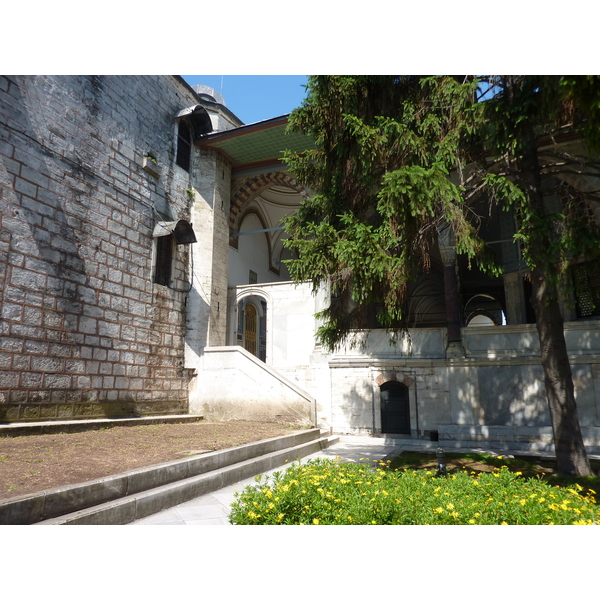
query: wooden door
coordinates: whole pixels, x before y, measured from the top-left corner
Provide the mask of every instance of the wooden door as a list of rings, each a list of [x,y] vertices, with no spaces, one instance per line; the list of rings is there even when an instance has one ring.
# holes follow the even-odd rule
[[[244,348],[249,352],[255,356],[257,356],[257,342],[258,318],[257,311],[254,305],[249,302],[246,306],[244,316]]]

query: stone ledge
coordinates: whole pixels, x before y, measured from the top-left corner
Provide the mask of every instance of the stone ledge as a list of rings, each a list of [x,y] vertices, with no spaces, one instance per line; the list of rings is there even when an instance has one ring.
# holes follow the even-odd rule
[[[513,427],[507,426],[446,425],[440,425],[438,428],[440,445],[450,442],[466,443],[471,442],[488,444],[490,448],[500,448],[513,447],[520,450],[528,449],[554,451],[553,431],[551,426],[517,426]],[[600,446],[600,427],[581,427],[584,443],[588,452],[598,453]]]
[[[50,434],[90,430],[108,427],[161,424],[174,422],[179,423],[191,423],[204,420],[203,415],[164,415],[160,416],[133,417],[106,419],[85,419],[58,421],[0,423],[0,436],[12,437],[26,435]]]

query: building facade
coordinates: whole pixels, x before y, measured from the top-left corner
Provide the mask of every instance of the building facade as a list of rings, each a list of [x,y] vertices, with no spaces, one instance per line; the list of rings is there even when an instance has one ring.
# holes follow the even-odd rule
[[[0,300],[1,304],[0,373],[0,422],[187,413],[190,373],[185,369],[186,309],[190,296],[190,247],[207,236],[202,222],[195,233],[189,221],[191,203],[200,175],[193,150],[192,128],[227,127],[237,126],[241,123],[225,109],[208,114],[198,103],[202,100],[181,79],[164,77],[0,77]],[[197,106],[196,113],[179,114]]]
[[[0,422],[193,413],[212,419],[283,420],[326,427],[338,432],[434,439],[549,446],[552,436],[536,331],[527,299],[527,274],[516,244],[510,241],[515,226],[507,212],[490,216],[484,233],[504,267],[505,275],[494,280],[468,270],[442,232],[432,255],[432,269],[411,290],[410,329],[395,341],[384,330],[359,331],[348,347],[332,355],[315,343],[316,315],[330,301],[327,288],[313,294],[310,284],[292,284],[284,261],[292,257],[283,245],[282,219],[310,196],[286,171],[280,157],[283,149],[306,149],[309,139],[285,133],[287,118],[280,117],[249,125],[242,124],[212,89],[188,86],[180,77],[42,77],[0,77],[0,291],[2,336],[0,340]],[[582,430],[588,447],[600,447],[600,331],[597,268],[576,264],[573,274],[578,302],[563,311]],[[596,182],[571,176],[572,184],[598,189]],[[600,203],[589,203],[598,220]]]

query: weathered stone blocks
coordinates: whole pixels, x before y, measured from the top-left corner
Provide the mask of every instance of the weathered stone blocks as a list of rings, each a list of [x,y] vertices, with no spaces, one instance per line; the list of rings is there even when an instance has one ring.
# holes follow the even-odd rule
[[[176,218],[189,218],[189,198],[190,176],[174,164],[175,114],[184,107],[197,103],[197,97],[176,77],[1,77],[0,82],[0,297],[3,321],[0,353],[0,396],[4,402],[0,416],[1,421],[135,414],[187,411],[186,399],[187,375],[181,371],[185,333],[185,290],[189,287],[183,247],[175,255],[173,290],[153,285],[152,232],[157,210],[170,212]],[[151,174],[143,170],[143,158],[151,151],[162,171]],[[161,390],[147,403],[146,390],[152,387]],[[153,385],[158,377],[168,385]],[[130,399],[123,403],[121,394],[128,394]],[[102,402],[110,398],[117,404]]]

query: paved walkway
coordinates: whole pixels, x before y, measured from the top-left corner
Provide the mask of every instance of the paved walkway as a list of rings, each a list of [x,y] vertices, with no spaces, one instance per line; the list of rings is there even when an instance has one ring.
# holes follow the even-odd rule
[[[256,484],[255,478],[252,477],[195,499],[160,512],[146,518],[135,521],[129,525],[230,525],[227,516],[236,491],[240,491],[248,485]],[[319,457],[338,458],[347,461],[357,461],[361,459],[378,460],[391,459],[409,448],[393,443],[399,440],[387,440],[383,438],[348,436],[342,436],[339,442],[326,449],[304,458],[301,462]],[[435,449],[437,443],[425,442],[422,446]],[[286,465],[266,472],[267,475],[285,469]],[[413,450],[417,448],[410,446]]]

